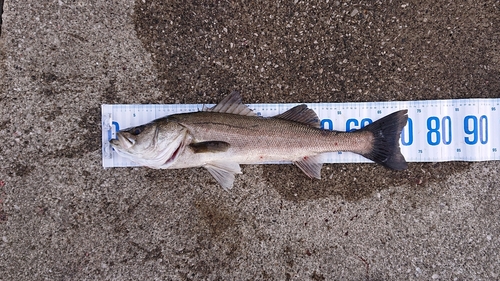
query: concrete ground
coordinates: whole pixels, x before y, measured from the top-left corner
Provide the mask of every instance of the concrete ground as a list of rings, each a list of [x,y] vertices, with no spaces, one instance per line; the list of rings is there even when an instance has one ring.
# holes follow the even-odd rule
[[[215,103],[232,90],[240,90],[246,102],[336,102],[498,97],[500,92],[500,1],[267,1],[57,0],[13,0],[5,1],[0,43],[0,280],[418,280],[498,280],[500,276],[500,207],[499,162],[465,163],[411,163],[408,171],[393,172],[372,164],[324,165],[322,180],[310,180],[292,165],[244,166],[231,192],[224,192],[204,169],[158,171],[145,168],[102,169],[101,163],[101,103]]]

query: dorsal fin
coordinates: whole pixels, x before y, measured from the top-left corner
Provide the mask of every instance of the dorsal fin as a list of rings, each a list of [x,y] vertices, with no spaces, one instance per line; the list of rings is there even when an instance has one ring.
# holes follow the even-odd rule
[[[241,97],[238,91],[233,91],[215,106],[211,108],[206,108],[204,107],[203,111],[234,114],[248,116],[256,116],[256,114],[246,105],[241,102]]]
[[[302,104],[294,107],[281,114],[275,116],[272,118],[276,118],[283,119],[293,121],[308,125],[313,127],[320,128],[320,121],[318,116],[313,110],[308,108],[306,104]]]

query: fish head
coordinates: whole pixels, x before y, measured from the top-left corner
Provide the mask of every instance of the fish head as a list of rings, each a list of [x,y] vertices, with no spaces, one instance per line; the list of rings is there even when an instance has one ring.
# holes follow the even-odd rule
[[[117,138],[110,141],[111,145],[118,154],[138,164],[154,168],[167,168],[172,165],[184,149],[186,145],[187,133],[187,129],[176,122],[160,119],[147,124],[122,130],[116,133]]]

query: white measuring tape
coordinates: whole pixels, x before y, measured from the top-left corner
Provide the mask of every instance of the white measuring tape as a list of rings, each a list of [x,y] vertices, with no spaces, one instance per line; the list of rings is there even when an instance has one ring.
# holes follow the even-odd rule
[[[408,162],[474,161],[500,160],[500,99],[461,99],[459,100],[444,100],[380,102],[342,103],[307,103],[308,107],[314,110],[320,118],[322,128],[331,130],[348,131],[362,127],[395,111],[402,109],[408,109],[408,122],[401,135],[400,145],[402,153]],[[155,119],[177,113],[183,113],[199,111],[203,105],[199,104],[184,104],[142,105],[132,104],[130,105],[102,105],[102,137],[103,167],[116,167],[137,166],[137,164],[119,156],[111,148],[109,140],[115,137],[118,130],[144,124]],[[262,116],[269,117],[279,114],[298,104],[250,104],[249,107]],[[326,153],[324,159],[326,163],[358,163],[371,161],[356,154],[344,152]]]

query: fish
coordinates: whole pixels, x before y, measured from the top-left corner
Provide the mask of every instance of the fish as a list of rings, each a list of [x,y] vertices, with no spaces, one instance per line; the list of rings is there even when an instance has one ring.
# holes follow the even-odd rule
[[[204,167],[226,191],[232,188],[236,174],[242,174],[240,164],[258,164],[274,162],[290,162],[296,164],[308,177],[321,179],[322,155],[327,152],[353,152],[393,170],[406,170],[408,165],[400,150],[399,141],[401,132],[408,118],[406,109],[394,112],[360,129],[348,132],[320,129],[320,120],[315,112],[304,104],[298,105],[278,115],[266,118],[259,116],[242,102],[239,92],[232,92],[211,109],[205,106],[197,112],[168,115],[143,125],[120,130],[110,142],[113,149],[120,155],[140,165],[156,169],[177,169],[199,167]]]

